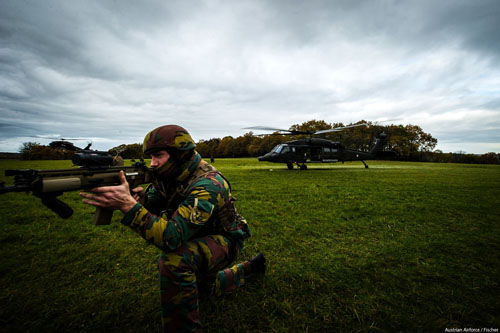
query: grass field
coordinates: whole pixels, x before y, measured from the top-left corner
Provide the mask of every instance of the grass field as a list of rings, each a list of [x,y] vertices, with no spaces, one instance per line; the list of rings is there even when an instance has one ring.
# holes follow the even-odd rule
[[[263,251],[268,259],[268,272],[231,295],[220,298],[201,297],[202,323],[208,332],[266,332],[443,331],[447,328],[499,328],[500,290],[500,166],[486,165],[440,164],[371,161],[367,170],[359,162],[325,165],[310,165],[307,171],[287,170],[285,165],[260,163],[253,159],[217,159],[215,164],[231,182],[239,211],[250,223],[253,236],[246,244],[241,260]],[[79,331],[84,332],[107,331],[152,332],[160,330],[159,296],[156,265],[160,251],[120,224],[121,213],[116,212],[112,225],[95,227],[91,224],[92,208],[81,204],[77,193],[64,194],[63,199],[75,209],[75,215],[67,220],[60,219],[42,205],[37,198],[20,193],[1,195],[0,216],[0,284],[0,331]],[[70,168],[70,161],[41,161],[23,162],[2,160],[0,164],[0,180],[5,180],[3,170],[9,168]]]

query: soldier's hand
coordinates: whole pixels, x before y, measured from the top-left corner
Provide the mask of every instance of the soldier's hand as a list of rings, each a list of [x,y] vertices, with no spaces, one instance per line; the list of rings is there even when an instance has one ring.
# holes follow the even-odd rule
[[[139,202],[143,202],[145,195],[145,189],[142,187],[137,187],[131,190],[131,192],[132,196],[135,200]]]
[[[86,192],[81,192],[80,196],[84,198],[83,203],[103,208],[120,210],[124,213],[126,213],[136,205],[137,201],[131,194],[129,189],[129,185],[126,179],[124,172],[121,170],[119,176],[121,184],[116,186],[107,186],[94,188]]]

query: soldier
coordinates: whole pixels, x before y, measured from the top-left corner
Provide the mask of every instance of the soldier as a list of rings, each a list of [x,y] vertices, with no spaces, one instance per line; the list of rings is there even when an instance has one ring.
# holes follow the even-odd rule
[[[146,240],[163,250],[159,263],[162,321],[165,332],[186,331],[196,331],[201,329],[198,305],[198,291],[201,286],[200,282],[208,285],[212,294],[221,295],[245,284],[246,278],[252,273],[265,272],[266,264],[264,256],[259,254],[251,260],[229,267],[243,246],[244,241],[251,235],[246,220],[237,213],[228,180],[212,166],[203,160],[195,150],[195,144],[188,132],[182,127],[175,125],[165,125],[157,128],[148,133],[144,139],[143,148],[145,154],[150,154],[154,180],[145,190],[140,187],[131,190],[122,171],[121,174],[121,185],[95,188],[87,193],[80,193],[85,198],[83,202],[95,206],[121,210],[125,214],[121,222],[138,233]]]

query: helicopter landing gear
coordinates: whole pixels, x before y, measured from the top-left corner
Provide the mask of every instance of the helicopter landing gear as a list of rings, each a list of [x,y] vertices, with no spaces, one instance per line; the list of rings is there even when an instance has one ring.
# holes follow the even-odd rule
[[[366,161],[361,160],[365,167],[366,168],[368,168],[368,165],[364,162]]]
[[[300,170],[307,170],[307,166],[304,162],[301,166],[300,164]]]
[[[289,162],[287,162],[287,167],[289,170],[293,170],[293,163]]]

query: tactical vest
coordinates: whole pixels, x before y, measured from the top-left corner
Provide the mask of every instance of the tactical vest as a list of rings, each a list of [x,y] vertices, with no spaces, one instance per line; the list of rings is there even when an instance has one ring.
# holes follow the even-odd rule
[[[212,233],[223,234],[230,231],[234,228],[239,216],[234,203],[236,199],[230,195],[229,197],[222,206],[217,208],[205,225],[204,232],[208,234]],[[170,219],[180,203],[185,200],[196,182],[211,173],[217,173],[227,182],[230,192],[231,188],[229,181],[214,167],[206,162],[201,160],[193,174],[189,178],[187,182],[180,191],[176,191],[168,198],[167,211],[163,212],[167,214],[167,218]]]

